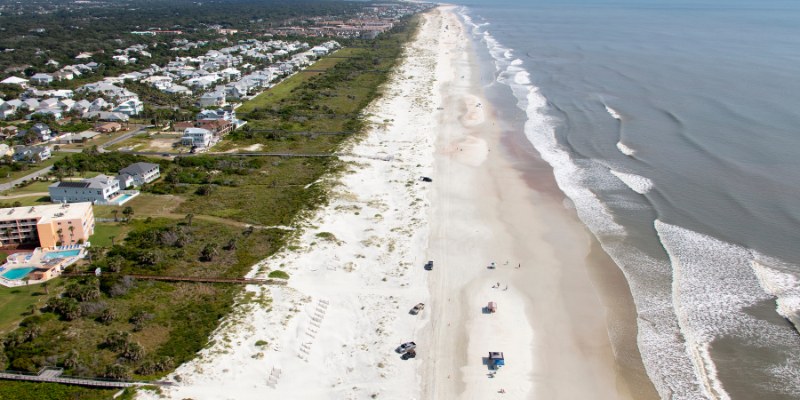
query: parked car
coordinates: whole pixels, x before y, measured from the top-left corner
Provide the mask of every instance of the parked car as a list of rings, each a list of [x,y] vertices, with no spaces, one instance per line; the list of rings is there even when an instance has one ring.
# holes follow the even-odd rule
[[[425,264],[424,269],[429,271],[433,269],[433,260],[429,261]]]
[[[419,303],[413,307],[410,311],[410,314],[415,315],[416,315],[423,310],[425,306],[424,303]]]
[[[411,341],[413,342],[406,342],[400,345],[396,350],[396,352],[401,354],[405,353],[410,350],[415,349],[416,345],[415,342]]]

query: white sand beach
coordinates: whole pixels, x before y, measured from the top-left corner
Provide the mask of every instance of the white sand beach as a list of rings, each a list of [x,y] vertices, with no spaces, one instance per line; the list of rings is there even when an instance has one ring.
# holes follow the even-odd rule
[[[294,399],[493,399],[633,399],[615,361],[606,320],[607,311],[590,280],[592,238],[570,210],[563,206],[563,195],[538,191],[511,162],[494,124],[492,108],[483,98],[470,59],[472,51],[459,20],[446,5],[426,14],[418,35],[379,100],[368,108],[372,129],[348,151],[346,174],[329,178],[333,199],[298,228],[296,244],[255,266],[250,276],[265,276],[270,270],[283,270],[292,275],[286,287],[250,287],[236,310],[213,335],[213,344],[167,378],[176,384],[157,393],[145,392],[140,398],[243,399],[285,398]],[[492,377],[484,360],[489,351],[503,351],[508,364]],[[405,361],[393,349],[411,339],[417,343],[418,357]],[[483,309],[490,300],[499,304],[497,313],[485,313]],[[427,306],[418,316],[408,310],[420,301]],[[428,259],[436,261],[432,272],[422,269]],[[433,177],[432,183],[420,182],[421,175]],[[387,157],[388,161],[363,156]]]

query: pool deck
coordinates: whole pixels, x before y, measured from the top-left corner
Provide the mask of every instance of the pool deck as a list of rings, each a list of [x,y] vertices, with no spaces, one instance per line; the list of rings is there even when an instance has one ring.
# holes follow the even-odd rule
[[[59,276],[66,267],[76,262],[80,259],[84,257],[86,253],[85,248],[80,245],[68,245],[45,249],[37,248],[31,253],[16,253],[9,257],[6,261],[0,268],[0,285],[8,287],[22,286],[28,284],[38,284]],[[30,273],[38,270],[46,272],[46,278],[38,280],[32,279],[26,279],[24,276],[16,279],[9,279],[2,276],[1,274],[11,270],[24,268],[34,268]],[[70,250],[81,250],[77,255],[67,257],[45,258],[45,254],[56,252],[72,251]]]

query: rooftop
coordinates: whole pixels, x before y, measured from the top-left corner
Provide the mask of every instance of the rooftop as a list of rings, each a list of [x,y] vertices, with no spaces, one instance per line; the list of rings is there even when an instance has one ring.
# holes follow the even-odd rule
[[[20,219],[41,217],[38,223],[50,222],[51,220],[59,218],[78,219],[82,218],[92,207],[91,203],[87,202],[80,203],[60,204],[29,206],[0,209],[0,221],[15,220]]]

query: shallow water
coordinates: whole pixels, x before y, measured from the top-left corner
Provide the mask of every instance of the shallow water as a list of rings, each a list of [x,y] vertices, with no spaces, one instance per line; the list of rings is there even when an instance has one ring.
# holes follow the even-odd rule
[[[800,115],[796,111],[800,89],[800,4],[783,1],[711,1],[679,3],[660,1],[599,1],[547,2],[474,0],[462,10],[489,68],[483,77],[491,92],[506,126],[525,136],[552,167],[560,189],[626,276],[638,311],[638,345],[648,374],[663,398],[800,398],[800,358],[795,354],[800,338],[784,317],[794,317],[800,303],[800,251],[798,245],[800,174],[796,161],[800,155]]]

